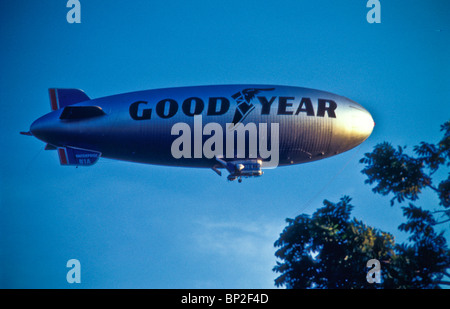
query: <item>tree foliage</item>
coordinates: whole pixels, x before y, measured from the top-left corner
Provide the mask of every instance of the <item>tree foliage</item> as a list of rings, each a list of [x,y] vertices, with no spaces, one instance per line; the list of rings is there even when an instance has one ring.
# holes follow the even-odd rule
[[[424,188],[429,188],[436,192],[440,201],[440,205],[447,209],[450,209],[450,172],[446,179],[440,181],[437,187],[432,183],[432,177],[440,168],[450,166],[450,120],[441,126],[441,130],[444,134],[443,138],[436,144],[421,142],[419,146],[414,146],[414,152],[416,157],[405,154],[404,151],[405,147],[398,147],[397,150],[389,143],[386,142],[376,145],[372,153],[366,153],[360,162],[367,165],[361,172],[367,176],[365,183],[372,184],[376,184],[372,190],[376,193],[384,195],[392,194],[395,196],[391,200],[391,206],[395,203],[396,199],[400,203],[406,200],[416,201]],[[450,216],[450,212],[446,212],[447,216]]]
[[[300,215],[293,219],[286,219],[287,225],[274,245],[279,248],[274,255],[283,262],[278,262],[273,270],[281,274],[275,281],[275,285],[290,288],[436,288],[449,284],[450,252],[443,232],[436,231],[437,226],[450,222],[450,174],[435,186],[437,170],[450,166],[450,121],[442,125],[443,138],[436,144],[423,142],[413,148],[415,156],[411,156],[405,153],[405,147],[394,148],[387,142],[376,145],[373,152],[367,154],[359,161],[366,166],[361,172],[367,176],[366,184],[374,185],[373,192],[383,195],[393,195],[390,204],[409,202],[407,206],[402,206],[405,222],[399,225],[399,230],[409,234],[408,241],[397,245],[392,235],[373,228],[351,217],[352,206],[349,197],[343,197],[337,204],[326,200],[323,207],[318,209],[312,216]],[[418,200],[422,191],[428,188],[435,192],[439,200],[438,209],[426,210],[411,203]],[[369,284],[366,280],[367,269],[366,264],[369,259],[376,259],[380,261],[382,270],[382,282],[378,284]]]
[[[284,263],[277,262],[273,270],[283,274],[275,280],[276,287],[285,285],[289,288],[359,288],[370,287],[365,278],[367,272],[366,265],[368,260],[375,258],[381,261],[390,260],[394,252],[394,243],[393,236],[370,227],[355,219],[350,218],[352,207],[350,197],[344,197],[336,204],[324,200],[324,207],[320,208],[310,217],[304,214],[292,219],[286,219],[288,225],[275,243],[276,247],[282,247],[275,254],[278,258],[284,260]]]

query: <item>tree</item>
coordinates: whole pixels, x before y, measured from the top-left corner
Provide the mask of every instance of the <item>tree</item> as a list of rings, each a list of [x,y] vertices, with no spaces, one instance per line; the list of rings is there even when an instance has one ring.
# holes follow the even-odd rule
[[[381,261],[390,260],[394,252],[394,243],[393,236],[370,227],[355,219],[349,219],[353,207],[350,203],[351,199],[345,195],[337,204],[324,200],[324,207],[320,208],[310,217],[304,214],[292,219],[286,219],[288,225],[275,243],[275,247],[281,247],[275,255],[286,262],[282,263],[278,262],[273,271],[283,274],[275,280],[276,287],[284,285],[289,288],[357,288],[376,287],[365,280],[367,271],[366,264],[368,260],[375,258]]]
[[[275,281],[275,285],[293,288],[438,288],[442,285],[449,285],[450,254],[443,231],[439,232],[435,230],[436,226],[450,221],[450,175],[436,186],[433,182],[433,177],[440,168],[450,165],[450,121],[441,126],[444,136],[437,144],[422,143],[414,148],[415,157],[405,154],[403,147],[394,148],[387,142],[376,145],[373,152],[367,154],[359,161],[367,166],[361,171],[369,178],[364,182],[377,185],[371,190],[378,194],[387,195],[392,194],[391,205],[409,200],[408,206],[402,207],[406,221],[399,226],[399,230],[410,233],[407,243],[395,244],[392,235],[378,230],[350,217],[352,207],[349,197],[343,197],[339,203],[332,203],[325,200],[324,205],[311,216],[303,214],[293,219],[286,219],[288,224],[274,245],[279,248],[274,254],[284,262],[278,262],[273,270],[281,274]],[[439,198],[439,209],[427,210],[410,203],[417,200],[424,188],[430,188]],[[366,262],[374,258],[380,261],[382,270],[382,282],[378,284],[369,284],[366,280]]]
[[[404,153],[405,147],[398,147],[396,151],[389,143],[383,143],[376,145],[373,153],[366,153],[360,162],[367,165],[361,172],[367,176],[365,183],[377,185],[371,190],[376,193],[393,196],[390,202],[392,207],[396,202],[401,203],[407,200],[412,201],[406,206],[402,207],[403,213],[407,220],[399,226],[399,230],[410,233],[409,242],[396,247],[398,258],[393,264],[396,269],[396,278],[400,280],[396,283],[401,287],[435,287],[439,284],[450,284],[450,282],[442,279],[450,276],[447,270],[450,266],[450,257],[443,231],[438,234],[435,230],[436,226],[450,222],[450,173],[447,173],[447,178],[440,181],[437,187],[433,182],[433,177],[441,168],[450,166],[450,120],[441,126],[441,130],[444,136],[438,143],[434,144],[423,142],[413,148],[415,156],[411,156]],[[439,203],[434,210],[427,210],[415,205],[411,202],[418,200],[423,190],[428,188],[437,194]],[[404,269],[414,270],[409,272]]]

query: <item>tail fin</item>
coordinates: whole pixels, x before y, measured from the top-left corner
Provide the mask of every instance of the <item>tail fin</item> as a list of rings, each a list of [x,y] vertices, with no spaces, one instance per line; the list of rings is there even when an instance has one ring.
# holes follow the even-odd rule
[[[49,94],[51,106],[52,111],[54,111],[64,107],[70,105],[81,102],[91,100],[83,91],[79,89],[59,88],[49,88]]]
[[[58,148],[57,149],[61,165],[89,166],[95,164],[98,160],[101,155],[101,153],[93,151],[75,148],[67,147]]]

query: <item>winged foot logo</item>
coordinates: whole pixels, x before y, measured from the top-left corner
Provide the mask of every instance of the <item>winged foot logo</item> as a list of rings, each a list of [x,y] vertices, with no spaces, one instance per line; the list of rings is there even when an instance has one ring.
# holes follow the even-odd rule
[[[262,91],[271,91],[276,88],[248,88],[234,94],[232,97],[236,101],[237,105],[235,113],[233,118],[232,123],[230,128],[233,128],[239,125],[250,113],[255,107],[253,103],[251,103],[252,99],[259,93]]]

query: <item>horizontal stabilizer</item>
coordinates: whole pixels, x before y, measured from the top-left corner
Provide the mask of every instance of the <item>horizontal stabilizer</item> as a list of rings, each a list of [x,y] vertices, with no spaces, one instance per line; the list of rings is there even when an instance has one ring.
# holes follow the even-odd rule
[[[65,106],[59,118],[63,120],[68,120],[83,119],[96,117],[105,115],[106,114],[102,109],[101,107],[97,106]]]
[[[57,148],[60,161],[61,165],[87,166],[95,164],[98,160],[101,155],[101,153],[93,151],[75,148],[67,147]]]
[[[90,100],[90,99],[83,91],[79,89],[59,88],[49,88],[49,94],[52,112],[53,111],[57,110],[66,106]]]

